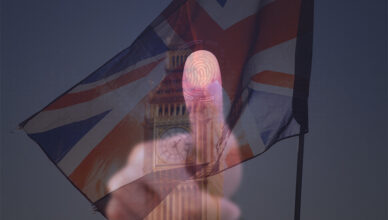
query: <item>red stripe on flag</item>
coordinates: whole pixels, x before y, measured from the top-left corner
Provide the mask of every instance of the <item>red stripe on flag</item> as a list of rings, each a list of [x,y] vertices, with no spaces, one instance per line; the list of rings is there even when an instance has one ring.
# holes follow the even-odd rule
[[[115,127],[82,161],[69,177],[76,186],[87,195],[90,200],[95,201],[108,193],[107,186],[109,179],[113,174],[117,172],[123,167],[124,167],[131,153],[139,143],[140,144],[147,146],[149,145],[140,142],[144,141],[144,127],[137,119],[131,116],[136,115],[133,111],[139,111],[139,106],[145,104],[141,101],[135,109],[128,113],[126,117],[121,121]],[[141,119],[144,115],[136,116]],[[102,192],[101,188],[104,189]]]
[[[276,45],[283,42],[291,39],[297,37],[299,19],[300,7],[300,0],[278,0],[264,7],[260,10],[258,19],[259,23],[259,32],[255,47],[254,53],[256,53]]]
[[[195,40],[203,40],[217,43],[218,51],[212,51],[219,60],[221,71],[223,78],[223,86],[230,97],[234,97],[237,88],[238,82],[241,78],[244,64],[249,55],[250,49],[254,46],[254,50],[250,53],[255,54],[260,51],[271,47],[296,37],[297,33],[300,7],[300,0],[278,0],[265,6],[256,14],[243,19],[225,30],[222,29],[196,1],[188,1],[176,11],[170,15],[164,14],[168,22],[174,30],[181,38],[187,42]],[[260,31],[257,35],[256,36],[256,31]],[[206,50],[212,48],[202,48]]]
[[[187,42],[198,40],[204,41],[203,49],[211,51],[217,58],[220,64],[221,71],[223,78],[229,80],[223,80],[222,85],[230,97],[234,97],[234,95],[238,85],[237,83],[240,79],[244,63],[247,58],[251,46],[248,42],[252,42],[254,35],[254,31],[255,21],[254,16],[250,16],[246,19],[244,19],[226,30],[223,30],[209,15],[196,1],[187,1],[182,7],[171,15],[166,17],[169,24],[180,37]],[[207,45],[206,43],[213,45],[214,46]]]
[[[269,71],[263,71],[251,77],[252,80],[256,82],[266,84],[283,87],[289,88],[293,88],[294,84],[294,75],[279,72]]]
[[[53,103],[43,110],[54,110],[81,103],[89,101],[97,97],[112,91],[125,85],[129,83],[137,80],[147,75],[154,67],[162,61],[159,60],[143,66],[125,74],[121,76],[102,85],[97,86],[92,89],[75,93],[68,93],[61,97]]]

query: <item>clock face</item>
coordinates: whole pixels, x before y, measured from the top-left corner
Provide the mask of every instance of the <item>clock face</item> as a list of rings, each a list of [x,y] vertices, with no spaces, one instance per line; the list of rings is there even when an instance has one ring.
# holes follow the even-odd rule
[[[177,127],[175,128],[171,128],[166,131],[161,135],[161,139],[158,142],[157,148],[157,152],[159,159],[170,164],[177,164],[184,163],[188,161],[188,157],[190,157],[193,147],[192,139],[190,133],[183,128]]]

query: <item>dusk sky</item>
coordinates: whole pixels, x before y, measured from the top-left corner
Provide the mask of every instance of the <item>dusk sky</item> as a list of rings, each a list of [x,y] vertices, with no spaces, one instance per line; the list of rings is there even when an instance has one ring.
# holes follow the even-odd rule
[[[1,0],[1,145],[0,160],[1,164],[0,219],[8,220],[31,219],[41,220],[104,219],[102,215],[93,211],[92,205],[84,198],[49,160],[36,144],[22,131],[18,129],[18,124],[41,109],[64,92],[80,81],[123,49],[129,46],[153,19],[169,4],[171,0],[122,0],[110,1],[42,0],[38,1],[20,0]],[[387,64],[387,6],[385,0],[315,0],[314,42],[309,104],[309,132],[305,137],[305,152],[301,220],[387,220],[388,172]],[[293,220],[297,147],[298,138],[291,138],[278,143],[264,154],[243,164],[243,178],[241,186],[232,199],[241,209],[241,219]]]

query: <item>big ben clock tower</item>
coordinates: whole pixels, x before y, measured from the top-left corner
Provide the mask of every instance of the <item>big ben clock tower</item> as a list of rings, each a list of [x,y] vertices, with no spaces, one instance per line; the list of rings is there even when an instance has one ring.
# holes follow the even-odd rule
[[[168,74],[154,94],[146,107],[145,126],[145,136],[148,140],[152,140],[152,147],[147,149],[145,155],[153,155],[144,158],[144,172],[150,172],[208,163],[213,161],[216,154],[214,146],[217,135],[217,123],[206,116],[211,115],[212,109],[206,108],[200,104],[192,102],[198,94],[198,88],[208,81],[213,81],[212,76],[200,75],[198,77],[192,74],[183,75],[183,69],[185,62],[191,51],[186,49],[177,49],[169,52],[166,67]],[[164,199],[162,203],[149,214],[146,219],[152,220],[167,219],[220,219],[220,200],[208,195],[222,195],[222,176],[217,175],[217,177],[189,180],[180,184]],[[211,102],[215,101],[214,97],[210,97],[200,96],[201,103]],[[185,89],[185,83],[192,84],[195,88],[190,90]],[[182,79],[184,84],[182,89]]]

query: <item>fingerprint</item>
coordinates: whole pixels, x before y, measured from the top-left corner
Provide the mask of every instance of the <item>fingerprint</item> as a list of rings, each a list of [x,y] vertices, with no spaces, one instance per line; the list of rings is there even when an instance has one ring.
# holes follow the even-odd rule
[[[216,58],[211,52],[204,50],[200,50],[193,53],[187,58],[184,69],[184,79],[190,86],[198,89],[206,87],[210,83],[218,78],[220,73],[219,66],[218,62]]]

